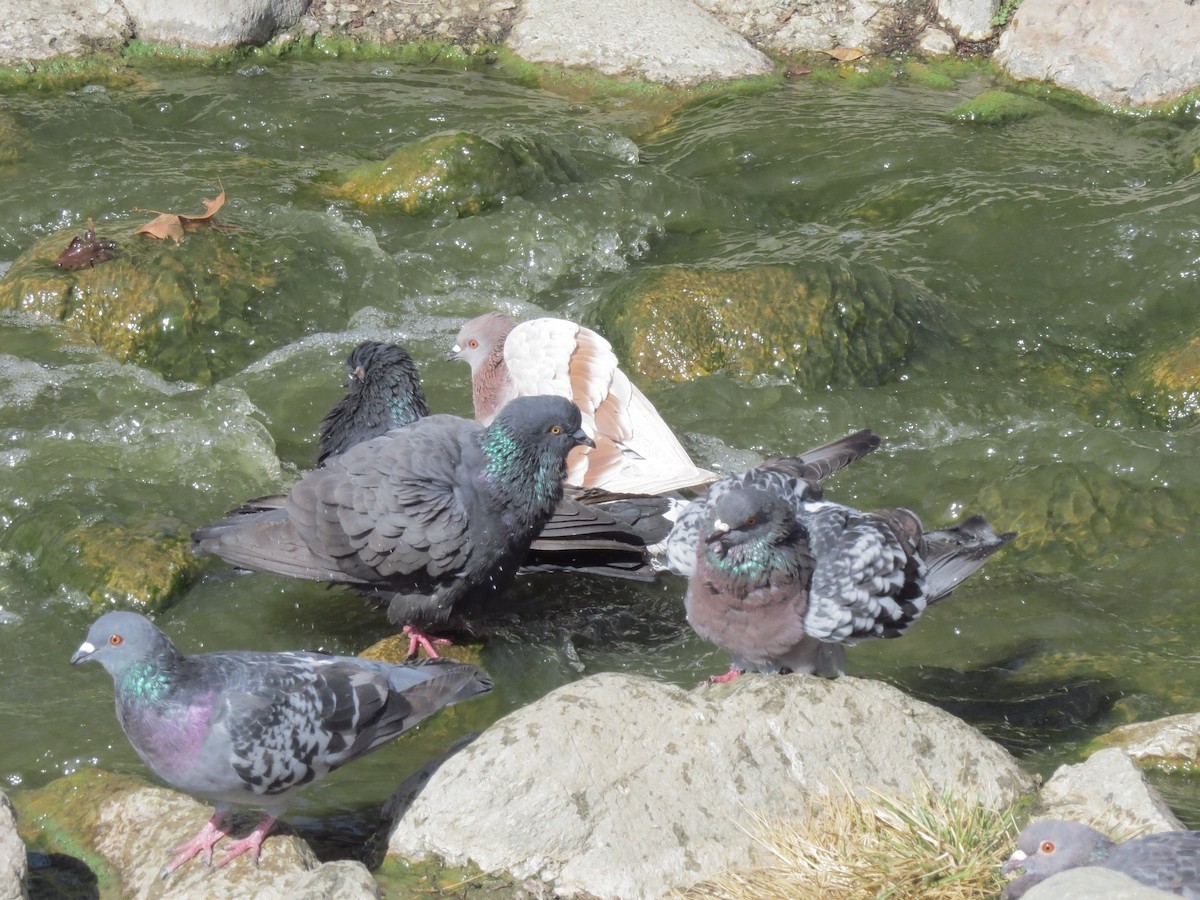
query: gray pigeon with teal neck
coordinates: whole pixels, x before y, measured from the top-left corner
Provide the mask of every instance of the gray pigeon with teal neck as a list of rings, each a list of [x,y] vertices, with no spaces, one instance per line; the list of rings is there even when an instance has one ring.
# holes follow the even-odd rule
[[[460,605],[483,605],[510,586],[527,551],[562,499],[566,456],[573,447],[593,443],[581,427],[581,414],[572,402],[560,397],[539,396],[514,399],[488,427],[453,416],[434,415],[358,444],[301,478],[280,505],[249,512],[243,510],[192,534],[197,555],[216,555],[241,568],[351,586],[385,607],[392,622],[415,626],[445,624]]]
[[[943,598],[1016,535],[995,535],[982,517],[976,516],[944,531],[924,532],[917,516],[904,508],[865,512],[823,501],[795,501],[804,488],[794,483],[778,494],[743,485],[731,488],[712,502],[685,599],[688,621],[699,635],[732,653],[731,672],[712,681],[727,681],[746,671],[765,673],[794,672],[835,676],[842,673],[845,646],[867,638],[900,637],[929,605]]]
[[[1049,818],[1027,826],[1018,836],[1017,849],[1000,870],[1005,874],[1021,870],[1025,873],[1008,884],[1003,893],[1004,898],[1019,898],[1035,885],[1060,872],[1083,866],[1103,867],[1122,873],[1147,886],[1194,900],[1200,900],[1200,831],[1174,831],[1147,835],[1122,842],[1115,842],[1099,831],[1081,823]]]
[[[344,452],[352,446],[413,422],[430,415],[415,361],[405,348],[395,344],[365,340],[354,348],[347,359],[348,392],[323,418],[319,438],[320,453],[317,461],[320,466],[330,457]]]
[[[741,473],[724,476],[709,486],[704,496],[692,501],[677,518],[662,547],[665,569],[686,577],[694,572],[697,548],[701,542],[702,532],[711,516],[713,504],[726,493],[740,487],[754,487],[766,493],[786,498],[797,511],[804,502],[820,500],[823,495],[822,480],[878,448],[882,440],[867,428],[798,455],[770,459]]]
[[[293,792],[394,739],[441,708],[489,692],[493,686],[486,673],[472,665],[442,659],[402,665],[362,659],[301,652],[269,653],[235,651],[184,655],[145,616],[116,610],[98,617],[70,662],[98,661],[114,679],[117,719],[138,754],[156,775],[176,789],[215,804],[214,816],[194,838],[174,849],[177,854],[162,871],[163,878],[198,854],[210,865],[215,844],[228,834],[224,823],[232,806],[248,805],[264,809],[266,816],[248,836],[229,844],[218,867],[247,852],[257,861],[263,840],[286,807]]]

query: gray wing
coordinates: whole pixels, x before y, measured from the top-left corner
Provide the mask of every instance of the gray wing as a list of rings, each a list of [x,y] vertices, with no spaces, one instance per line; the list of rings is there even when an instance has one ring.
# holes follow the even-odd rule
[[[1104,865],[1129,876],[1146,885],[1192,898],[1200,897],[1200,832],[1178,831],[1150,835],[1114,845]]]
[[[228,736],[232,767],[246,791],[265,796],[280,795],[308,783],[395,738],[442,707],[491,690],[491,680],[477,667],[448,660],[409,666],[300,653],[286,654],[247,654],[232,662],[243,670],[241,680],[224,694],[213,727],[223,728]],[[234,655],[212,654],[211,659]]]
[[[464,481],[461,464],[465,446],[478,426],[450,416],[434,416],[358,445],[298,482],[288,497],[287,512],[293,527],[314,554],[331,562],[351,580],[367,584],[394,582],[419,587],[432,585],[463,570],[470,555],[468,506],[463,499],[474,487]]]
[[[820,640],[844,641],[867,637],[898,637],[923,611],[927,603],[924,591],[925,566],[920,522],[911,511],[900,509],[867,513],[830,503],[807,504],[801,519],[809,533],[815,563],[805,619],[805,633]]]

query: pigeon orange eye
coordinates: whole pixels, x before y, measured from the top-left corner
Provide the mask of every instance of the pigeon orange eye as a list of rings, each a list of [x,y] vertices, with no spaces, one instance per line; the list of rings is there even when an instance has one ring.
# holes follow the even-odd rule
[[[109,639],[109,644],[112,646],[119,646],[123,641],[123,637],[119,634],[112,634]]]
[[[745,520],[745,524],[748,526],[752,526],[756,524],[756,517],[752,516]]]
[[[1055,849],[1055,844],[1051,841],[1048,840],[1041,843],[1040,850],[1042,853],[1049,854],[1053,853]]]
[[[468,347],[473,349],[479,346],[477,339],[472,339],[467,342]]]
[[[561,434],[562,430],[560,426],[555,425],[551,426],[549,430],[551,434],[556,435]]]

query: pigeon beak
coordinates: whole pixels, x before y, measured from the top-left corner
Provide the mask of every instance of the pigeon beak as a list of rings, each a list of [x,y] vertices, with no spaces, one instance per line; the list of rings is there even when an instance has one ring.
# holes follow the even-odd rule
[[[456,343],[447,353],[445,357],[447,361],[457,360],[461,359],[462,348]]]
[[[1007,874],[1018,869],[1023,867],[1024,862],[1027,858],[1027,854],[1020,850],[1016,850],[1002,866],[1000,870],[1000,874]]]
[[[73,665],[77,665],[88,660],[97,649],[89,642],[85,641],[71,657],[69,662]]]
[[[726,523],[719,519],[715,519],[713,522],[708,534],[705,539],[705,543],[711,543],[730,533],[730,526]]]
[[[572,436],[577,445],[582,445],[594,448],[596,447],[596,442],[580,427]]]

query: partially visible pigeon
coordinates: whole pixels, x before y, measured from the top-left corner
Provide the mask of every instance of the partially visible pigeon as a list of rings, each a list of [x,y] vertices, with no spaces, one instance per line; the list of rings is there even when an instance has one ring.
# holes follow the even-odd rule
[[[705,495],[691,502],[678,517],[665,542],[664,555],[666,569],[680,575],[689,576],[694,572],[697,547],[716,500],[735,487],[756,487],[767,493],[787,497],[797,510],[804,501],[819,501],[824,494],[820,482],[849,464],[872,452],[880,446],[881,440],[867,428],[799,455],[770,459],[739,474],[726,475],[709,486]]]
[[[487,424],[511,398],[533,394],[555,394],[573,399],[583,412],[585,428],[595,436],[596,448],[576,450],[570,459],[567,482],[586,488],[598,487],[617,492],[659,494],[710,482],[717,476],[696,466],[656,410],[620,368],[609,342],[592,330],[562,319],[540,318],[521,323],[499,313],[487,313],[464,324],[448,357],[468,361],[472,372],[472,389],[476,420]]]
[[[346,361],[349,382],[347,395],[336,404],[322,420],[319,438],[320,453],[316,464],[321,465],[330,457],[344,452],[352,446],[430,415],[416,365],[410,354],[400,345],[366,340],[355,347]]]
[[[214,816],[193,839],[173,849],[178,854],[163,868],[163,878],[198,854],[210,865],[215,844],[227,834],[223,824],[232,805],[261,806],[266,815],[248,836],[229,844],[218,868],[247,851],[257,861],[263,840],[288,804],[292,792],[387,743],[443,707],[491,691],[492,683],[486,673],[472,665],[442,659],[404,665],[304,652],[268,653],[232,651],[185,656],[145,616],[116,610],[97,618],[70,663],[98,661],[114,679],[117,719],[138,754],[156,775],[176,789],[215,804]]]
[[[982,517],[975,516],[947,530],[923,533],[919,519],[907,509],[893,509],[865,512],[823,501],[794,502],[804,487],[795,484],[778,494],[747,486],[734,486],[713,501],[685,599],[688,621],[700,636],[731,652],[732,671],[712,680],[727,681],[746,671],[766,673],[795,672],[832,676],[841,675],[845,645],[870,637],[898,638],[929,604],[942,599],[1015,535],[995,535]]]
[[[390,621],[409,625],[417,642],[433,651],[414,626],[445,623],[457,607],[468,602],[479,606],[510,587],[521,561],[562,498],[566,455],[574,446],[593,443],[582,429],[580,411],[568,400],[547,395],[514,399],[488,427],[453,416],[433,415],[354,446],[298,480],[281,504],[247,508],[192,534],[197,555],[216,555],[242,568],[353,586],[387,608]]]
[[[1024,875],[1005,886],[1003,897],[1019,898],[1036,884],[1059,872],[1082,866],[1097,866],[1120,872],[1147,886],[1194,900],[1200,900],[1200,831],[1177,831],[1152,834],[1122,842],[1114,842],[1097,830],[1077,822],[1055,819],[1047,819],[1028,825],[1018,836],[1017,849],[1001,869],[1002,874],[1024,869]]]

